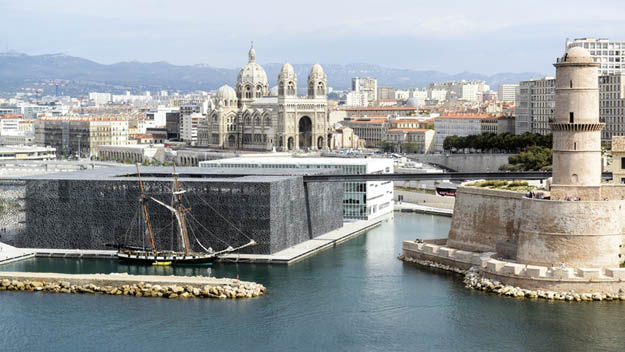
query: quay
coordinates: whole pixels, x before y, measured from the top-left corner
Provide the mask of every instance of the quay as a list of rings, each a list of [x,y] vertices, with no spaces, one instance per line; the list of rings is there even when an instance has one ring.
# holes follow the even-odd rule
[[[453,209],[449,209],[433,207],[425,206],[419,204],[407,203],[395,204],[395,205],[395,211],[400,212],[410,212],[441,216],[452,217],[453,213]]]
[[[370,229],[379,226],[383,221],[387,221],[393,217],[392,213],[372,219],[345,222],[342,227],[298,244],[273,254],[228,254],[220,257],[218,262],[231,263],[279,264],[288,265],[304,259],[356,237]],[[34,257],[57,258],[94,259],[101,258],[115,258],[116,250],[93,250],[71,249],[33,248],[18,248],[0,243],[1,252],[0,259],[0,265]]]

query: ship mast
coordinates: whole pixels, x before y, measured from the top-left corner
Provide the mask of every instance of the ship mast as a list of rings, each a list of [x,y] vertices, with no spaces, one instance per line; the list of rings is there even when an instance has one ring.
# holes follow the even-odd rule
[[[184,244],[184,249],[185,255],[189,255],[189,241],[186,227],[183,214],[185,210],[182,204],[182,194],[186,191],[180,191],[179,186],[178,179],[178,175],[175,168],[175,162],[173,165],[174,187],[175,186],[173,194],[176,199],[176,216],[178,219],[179,226],[183,240]]]
[[[146,222],[150,240],[152,245],[153,253],[156,254],[156,249],[154,241],[154,238],[151,226],[148,212],[147,207],[147,200],[144,192],[144,188],[142,182],[138,163],[136,163],[137,174],[140,187],[141,195],[141,202],[143,210],[144,218]]]

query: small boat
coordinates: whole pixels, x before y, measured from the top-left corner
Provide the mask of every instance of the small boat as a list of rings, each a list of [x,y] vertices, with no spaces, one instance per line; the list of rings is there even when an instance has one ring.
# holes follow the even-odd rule
[[[235,247],[229,246],[223,250],[215,251],[202,245],[196,237],[196,240],[204,252],[191,252],[190,245],[185,218],[185,214],[191,210],[182,206],[182,196],[186,191],[180,189],[178,181],[178,174],[173,166],[173,176],[174,180],[172,190],[173,205],[167,204],[153,197],[146,197],[138,164],[136,164],[138,178],[141,194],[140,204],[141,208],[142,222],[145,226],[145,232],[148,236],[152,249],[119,245],[115,245],[118,249],[117,258],[124,261],[149,265],[160,266],[164,266],[180,264],[211,264],[221,255],[238,251],[248,247],[252,247],[258,245],[258,243],[244,234],[237,228],[242,235],[248,238],[249,242],[240,246]],[[181,239],[182,251],[173,251],[157,250],[147,208],[147,202],[153,202],[166,208],[175,216],[178,233]]]
[[[456,191],[458,187],[456,184],[450,183],[443,183],[436,186],[436,191],[437,195],[445,197],[455,197],[456,195]]]

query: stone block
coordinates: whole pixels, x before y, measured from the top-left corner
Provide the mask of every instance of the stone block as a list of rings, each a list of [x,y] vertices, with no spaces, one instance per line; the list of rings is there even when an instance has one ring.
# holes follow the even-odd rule
[[[572,268],[554,268],[553,271],[553,275],[555,278],[564,279],[569,279],[574,278],[574,269]]]
[[[601,274],[601,269],[597,268],[578,268],[577,272],[579,277],[580,276],[584,279],[596,279],[600,278]]]
[[[430,244],[425,244],[423,247],[426,254],[438,254],[440,247],[441,246]]]
[[[625,279],[625,268],[607,268],[606,270],[606,274],[609,278],[610,277],[617,279]]]
[[[533,277],[535,278],[542,277],[546,277],[547,275],[547,267],[530,265],[527,265],[526,268],[525,275],[529,277]]]
[[[439,254],[442,256],[449,258],[454,258],[454,254],[456,251],[456,250],[451,248],[445,247],[441,247],[439,250]]]
[[[521,264],[513,263],[505,263],[504,267],[503,265],[502,273],[509,275],[520,275],[525,268],[525,265]]]
[[[457,250],[454,254],[456,260],[463,261],[463,262],[472,263],[472,259],[473,253],[471,252],[459,250]]]
[[[481,258],[480,253],[473,253],[471,257],[471,263],[474,265],[480,265],[478,266],[484,267],[486,266],[486,262],[485,261],[483,262]]]
[[[417,243],[413,241],[403,241],[402,244],[402,249],[407,250],[415,251],[419,251],[418,243]]]
[[[503,268],[506,263],[504,262],[493,259],[489,259],[486,266],[487,270],[494,273],[498,272]]]

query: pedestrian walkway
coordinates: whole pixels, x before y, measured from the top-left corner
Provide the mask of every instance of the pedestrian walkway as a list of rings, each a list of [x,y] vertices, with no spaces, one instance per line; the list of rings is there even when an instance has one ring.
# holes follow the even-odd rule
[[[419,204],[409,203],[404,202],[400,203],[396,202],[395,205],[395,211],[406,212],[414,212],[427,214],[447,216],[453,216],[453,209],[448,209],[425,206]]]
[[[31,249],[22,249],[14,247],[4,243],[0,242],[0,265],[9,263],[29,258],[35,256],[35,251]]]

